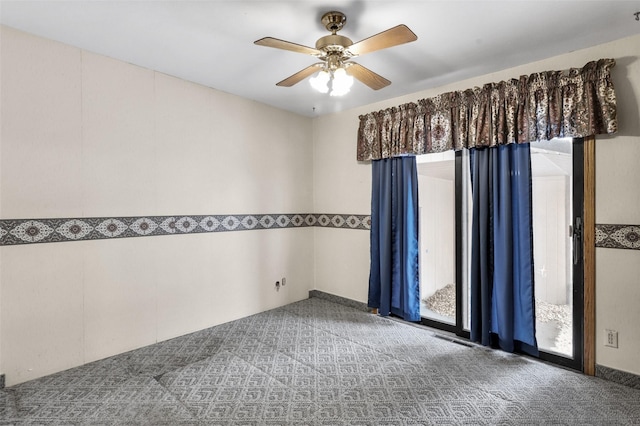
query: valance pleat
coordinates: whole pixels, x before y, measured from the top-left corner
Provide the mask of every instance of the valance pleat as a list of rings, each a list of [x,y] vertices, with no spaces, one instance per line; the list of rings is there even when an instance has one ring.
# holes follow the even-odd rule
[[[357,160],[364,161],[407,155],[415,155],[467,148],[482,147],[547,140],[557,137],[582,137],[601,134],[614,134],[617,130],[616,96],[609,72],[615,64],[615,59],[601,59],[590,62],[583,67],[562,71],[547,71],[496,83],[489,83],[480,88],[445,93],[432,97],[370,113],[360,116],[357,146]]]

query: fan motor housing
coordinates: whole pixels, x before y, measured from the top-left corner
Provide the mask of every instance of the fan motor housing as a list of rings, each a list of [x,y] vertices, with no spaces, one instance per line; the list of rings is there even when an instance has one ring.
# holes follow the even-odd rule
[[[326,52],[331,51],[343,50],[347,48],[353,44],[352,40],[347,37],[340,35],[336,34],[332,34],[320,38],[316,43],[316,49]]]

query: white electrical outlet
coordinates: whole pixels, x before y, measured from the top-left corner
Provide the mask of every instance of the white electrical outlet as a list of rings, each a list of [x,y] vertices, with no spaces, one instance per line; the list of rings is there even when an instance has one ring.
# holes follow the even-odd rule
[[[618,332],[614,330],[607,330],[609,329],[605,330],[605,346],[611,347],[614,348],[618,348]]]

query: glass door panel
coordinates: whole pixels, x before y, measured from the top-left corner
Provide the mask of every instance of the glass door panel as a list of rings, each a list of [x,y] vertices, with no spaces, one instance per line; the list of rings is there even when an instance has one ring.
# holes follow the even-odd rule
[[[458,304],[460,312],[458,319],[461,329],[458,334],[468,337],[470,332],[470,283],[471,255],[470,250],[471,246],[472,218],[472,195],[471,176],[469,160],[470,158],[468,150],[463,150],[456,153],[456,165],[457,187],[456,194],[457,198],[456,202],[457,228],[457,256],[460,260],[457,266],[457,279],[460,284],[458,289],[459,299]]]
[[[423,319],[455,326],[457,305],[456,290],[456,178],[455,152],[452,151],[440,154],[428,154],[417,157],[420,223],[420,278],[421,312]]]
[[[573,172],[572,139],[556,139],[531,143],[532,185],[533,229],[535,281],[536,334],[539,350],[573,358],[573,261],[571,228],[573,221],[572,194]]]

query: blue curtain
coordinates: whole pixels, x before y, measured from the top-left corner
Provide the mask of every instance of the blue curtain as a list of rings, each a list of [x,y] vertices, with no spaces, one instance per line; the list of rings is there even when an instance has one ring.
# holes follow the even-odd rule
[[[376,160],[372,162],[372,201],[371,224],[371,264],[369,284],[368,306],[378,309],[379,314],[385,316],[392,313],[409,321],[420,321],[419,271],[417,167],[414,156]]]
[[[496,147],[470,150],[473,208],[471,248],[471,339],[485,345],[498,346],[507,351],[520,350],[534,355],[538,354],[535,332],[535,315],[531,191],[531,161],[529,144],[510,144]]]

